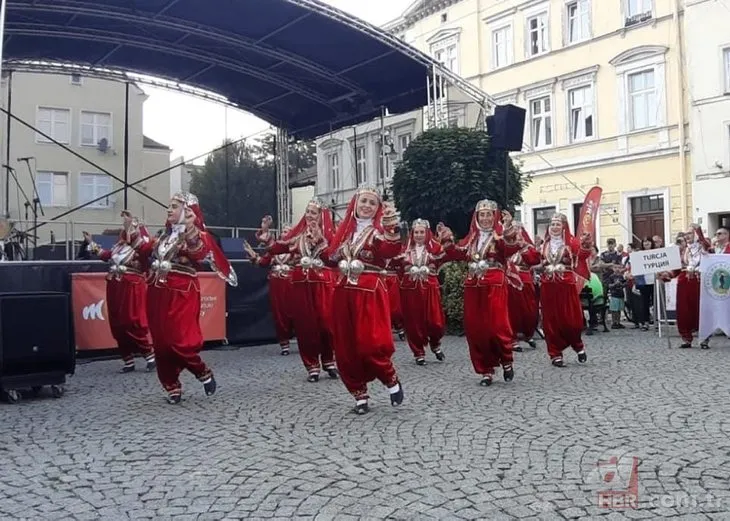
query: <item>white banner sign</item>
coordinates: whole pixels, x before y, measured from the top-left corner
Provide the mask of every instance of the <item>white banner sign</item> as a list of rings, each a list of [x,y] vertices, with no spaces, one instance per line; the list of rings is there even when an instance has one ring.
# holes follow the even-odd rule
[[[701,278],[700,303],[699,338],[703,340],[709,337],[718,329],[722,330],[726,335],[730,335],[730,255],[722,254],[716,255],[704,255],[700,263]]]
[[[664,248],[633,252],[630,254],[631,272],[633,276],[644,275],[650,275],[683,268],[680,256],[679,247],[675,245]]]

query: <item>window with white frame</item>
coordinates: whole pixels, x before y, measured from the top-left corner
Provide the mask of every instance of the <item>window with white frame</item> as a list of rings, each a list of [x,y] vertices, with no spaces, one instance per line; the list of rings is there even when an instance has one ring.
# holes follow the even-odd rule
[[[627,83],[629,122],[629,130],[638,130],[657,126],[658,113],[660,109],[658,95],[655,80],[655,73],[654,69],[650,69],[628,74],[626,78]]]
[[[339,154],[335,152],[328,155],[327,158],[328,180],[331,191],[339,190],[340,186],[340,178],[339,173],[340,169]]]
[[[437,46],[432,46],[432,54],[435,60],[445,66],[449,70],[458,74],[458,53],[457,42],[454,42],[447,45]]]
[[[364,146],[360,146],[356,148],[356,181],[357,187],[367,182],[367,165],[366,150]]]
[[[64,172],[38,171],[36,175],[36,187],[42,206],[49,207],[63,207],[68,206],[68,174]]]
[[[398,137],[398,151],[400,159],[402,159],[406,149],[407,149],[410,144],[411,140],[411,133],[406,133],[408,134],[403,134]]]
[[[549,39],[548,16],[548,12],[543,12],[527,18],[527,53],[528,57],[536,56],[544,53],[549,50]]]
[[[39,130],[54,140],[64,144],[69,144],[70,140],[70,110],[45,107],[38,107],[37,112],[36,125]],[[36,133],[36,141],[40,143],[51,143],[54,141]]]
[[[723,52],[724,86],[725,84],[724,92],[730,93],[730,48],[725,48]]]
[[[571,142],[578,142],[593,138],[595,130],[594,111],[594,92],[593,85],[585,85],[568,90],[569,129]]]
[[[570,44],[580,42],[589,39],[591,34],[591,23],[590,0],[574,0],[566,3],[566,37],[566,43]]]
[[[513,49],[512,26],[505,26],[492,31],[492,64],[494,69],[500,68],[511,64],[513,59],[512,55]]]
[[[82,111],[81,116],[80,125],[81,145],[88,146],[97,146],[101,139],[106,139],[110,147],[112,134],[111,127],[111,114],[109,113]]]
[[[531,141],[532,147],[536,149],[551,146],[553,142],[552,130],[552,100],[550,95],[530,100],[530,121]]]
[[[109,208],[113,206],[114,200],[113,195],[108,195],[112,190],[112,178],[105,174],[91,173],[81,173],[79,179],[79,204],[89,203],[88,207],[95,208]],[[107,196],[92,203],[91,202],[103,196]]]
[[[625,20],[625,27],[627,27],[649,20],[653,17],[653,0],[624,0]]]

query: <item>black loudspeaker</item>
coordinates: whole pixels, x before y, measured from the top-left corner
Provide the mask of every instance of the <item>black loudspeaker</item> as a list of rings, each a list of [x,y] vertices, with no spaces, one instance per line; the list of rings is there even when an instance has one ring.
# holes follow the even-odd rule
[[[55,385],[63,383],[67,374],[73,374],[75,369],[75,350],[69,294],[63,293],[39,292],[37,293],[8,293],[0,294],[0,386],[4,389],[17,389],[34,386]]]
[[[496,106],[494,115],[487,117],[487,131],[492,139],[491,143],[494,148],[502,150],[513,151],[521,151],[523,147],[524,130],[526,115],[526,110],[515,105],[507,104],[509,105]]]

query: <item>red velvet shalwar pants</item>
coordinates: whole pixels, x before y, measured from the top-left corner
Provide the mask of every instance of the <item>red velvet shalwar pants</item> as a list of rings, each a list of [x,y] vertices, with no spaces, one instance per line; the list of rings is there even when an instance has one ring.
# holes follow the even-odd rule
[[[338,368],[343,382],[350,393],[358,400],[368,400],[367,384],[376,378],[388,387],[394,387],[399,381],[391,359],[395,351],[392,335],[389,298],[383,278],[376,273],[363,273],[358,280],[361,285],[354,286],[340,282],[334,289],[332,314],[334,348]]]
[[[291,310],[291,279],[273,274],[269,276],[269,297],[272,315],[274,323],[277,339],[281,347],[289,346],[290,340],[294,334]]]
[[[677,323],[678,331],[683,341],[687,343],[691,343],[693,339],[693,334],[699,330],[700,289],[700,278],[699,274],[689,276],[687,272],[683,272],[678,276],[677,283],[677,294],[676,298],[677,314]]]
[[[173,273],[169,273],[165,283],[154,282],[149,285],[147,296],[148,319],[156,356],[158,377],[165,390],[170,394],[181,394],[181,384],[178,377],[185,368],[202,382],[211,377],[213,373],[202,360],[199,354],[203,346],[203,337],[199,321],[201,306],[199,281],[196,276]]]
[[[517,342],[517,336],[521,334],[525,340],[530,340],[534,335],[537,328],[539,315],[538,310],[538,299],[536,293],[534,283],[527,283],[523,281],[521,290],[508,284],[509,319],[515,337],[513,341]]]
[[[397,274],[388,274],[386,277],[386,286],[388,291],[390,315],[392,328],[399,330],[404,329],[402,305],[399,288],[400,284],[399,278]]]
[[[140,274],[126,272],[120,280],[113,278],[108,280],[106,285],[107,305],[111,333],[116,341],[125,365],[133,366],[135,353],[143,356],[149,361],[154,360],[154,353],[149,341],[149,333],[147,313],[147,285],[144,277]]]
[[[572,347],[575,352],[580,352],[585,348],[581,337],[584,319],[579,294],[576,289],[575,274],[569,271],[559,275],[543,276],[540,293],[543,325],[548,354],[551,360],[561,358],[564,350],[568,347]]]
[[[401,288],[400,293],[404,327],[408,344],[415,358],[422,360],[425,356],[425,348],[428,344],[433,352],[439,351],[445,328],[445,322],[438,281],[433,275],[434,282],[430,280],[419,284],[412,288]]]
[[[509,367],[513,362],[512,343],[513,335],[509,321],[507,302],[508,304],[507,285],[501,272],[501,284],[497,281],[493,284],[480,286],[467,284],[464,288],[464,312],[463,323],[471,360],[476,373],[482,375],[493,375],[495,366]],[[488,273],[484,277],[499,278],[495,269],[495,273]]]
[[[333,289],[329,271],[326,271],[326,279],[317,281],[309,280],[298,280],[291,283],[290,295],[291,301],[291,314],[298,343],[298,350],[303,363],[309,374],[319,374],[321,366],[326,370],[335,367],[332,339],[331,321]]]

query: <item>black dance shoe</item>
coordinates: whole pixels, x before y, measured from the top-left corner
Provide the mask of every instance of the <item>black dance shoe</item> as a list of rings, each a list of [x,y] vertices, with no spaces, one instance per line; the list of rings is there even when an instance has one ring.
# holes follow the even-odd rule
[[[310,374],[307,379],[307,381],[311,383],[315,383],[319,381],[319,374]]]
[[[211,396],[216,393],[217,385],[215,378],[212,375],[208,381],[204,383],[204,388],[206,396]]]
[[[171,394],[167,396],[167,400],[168,404],[176,405],[181,403],[181,394]]]
[[[337,379],[339,378],[339,374],[337,369],[335,368],[329,368],[331,369],[326,369],[326,370],[328,374],[331,379]]]
[[[705,342],[700,343],[700,348],[704,350],[706,350],[710,348],[708,341],[703,341]]]
[[[690,342],[686,342],[678,346],[682,349],[688,349],[692,348],[692,344]]]
[[[444,353],[442,353],[444,352],[440,350],[435,353],[437,360],[442,362],[445,361],[446,358]]]
[[[493,382],[493,380],[492,376],[488,375],[484,375],[481,380],[480,383],[481,386],[491,386]]]
[[[357,404],[354,409],[355,414],[360,415],[364,415],[368,413],[369,411],[369,407],[368,403],[364,403],[360,404]]]
[[[512,381],[514,378],[514,370],[512,365],[503,368],[503,376],[505,381],[508,382]]]
[[[399,383],[399,389],[396,393],[391,393],[390,396],[391,405],[395,407],[401,405],[403,401],[404,397],[404,393],[402,384]]]
[[[578,353],[578,359],[579,363],[585,363],[587,360],[587,355],[584,349],[582,351]]]
[[[558,367],[565,367],[565,364],[562,358],[558,357],[560,358],[553,358],[551,362],[553,366]]]
[[[523,352],[523,348],[520,345],[516,344],[517,345],[513,345],[512,350],[514,352]]]
[[[417,365],[421,366],[425,366],[426,364],[426,360],[422,358],[419,358],[415,361]]]
[[[290,354],[289,347],[282,347],[281,350],[280,355],[283,356],[287,356]]]
[[[124,374],[134,372],[135,370],[136,369],[134,365],[124,365],[120,372]]]
[[[148,372],[152,372],[156,370],[156,363],[155,359],[151,359],[153,360],[148,360],[146,364],[146,369]]]
[[[404,330],[402,329],[397,331],[397,335],[400,341],[404,341],[406,339],[406,335]]]
[[[530,339],[531,340],[527,340],[528,345],[532,348],[535,349],[537,348],[536,342],[534,340]]]

